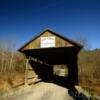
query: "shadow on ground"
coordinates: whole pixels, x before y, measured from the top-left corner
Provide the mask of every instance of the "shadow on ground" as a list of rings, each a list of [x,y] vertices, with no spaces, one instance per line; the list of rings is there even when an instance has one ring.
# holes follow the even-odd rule
[[[68,94],[76,100],[88,100],[87,96],[86,96],[82,93],[78,93],[78,91],[77,90],[73,90],[69,89],[68,92]]]

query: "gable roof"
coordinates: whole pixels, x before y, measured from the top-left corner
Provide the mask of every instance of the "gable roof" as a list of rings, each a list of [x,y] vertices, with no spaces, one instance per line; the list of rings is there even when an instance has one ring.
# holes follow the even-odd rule
[[[70,43],[74,44],[80,48],[84,47],[79,43],[78,43],[75,41],[66,37],[62,35],[57,32],[55,32],[50,29],[47,29],[45,30],[33,38],[28,42],[22,46],[22,47],[17,50],[20,51],[26,46],[39,37],[44,33],[47,32],[49,32],[65,40],[65,41],[69,41]]]

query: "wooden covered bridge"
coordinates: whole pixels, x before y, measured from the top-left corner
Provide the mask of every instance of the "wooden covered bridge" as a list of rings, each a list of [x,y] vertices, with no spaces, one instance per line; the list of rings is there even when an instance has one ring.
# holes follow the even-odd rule
[[[28,65],[29,63],[31,67],[26,67],[27,71],[26,72],[26,77],[32,81],[33,81],[34,77],[34,74],[33,76],[29,74],[32,73],[34,71],[38,76],[40,78],[44,81],[47,82],[53,82],[60,85],[67,87],[72,87],[70,86],[78,85],[78,63],[77,65],[78,56],[77,56],[82,47],[83,46],[79,44],[74,41],[59,34],[55,32],[48,29],[42,32],[27,43],[18,50],[23,53],[27,59]],[[27,82],[27,79],[26,80]]]

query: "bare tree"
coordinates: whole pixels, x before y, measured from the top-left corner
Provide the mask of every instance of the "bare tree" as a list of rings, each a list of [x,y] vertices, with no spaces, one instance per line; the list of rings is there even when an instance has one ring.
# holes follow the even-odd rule
[[[14,54],[15,42],[10,40],[9,41],[7,40],[1,40],[0,43],[0,48],[1,62],[0,61],[1,65],[0,68],[1,66],[0,71],[1,73],[7,71],[11,71],[13,67],[14,58],[13,60],[14,56]]]
[[[87,39],[82,33],[78,32],[75,34],[77,34],[76,39],[76,41],[82,45],[83,45],[83,50],[90,50],[91,47],[89,41]]]

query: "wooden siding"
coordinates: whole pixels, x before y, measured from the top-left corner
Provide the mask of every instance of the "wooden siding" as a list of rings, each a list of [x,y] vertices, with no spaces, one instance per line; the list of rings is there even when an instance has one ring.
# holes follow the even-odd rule
[[[45,32],[39,37],[34,40],[23,48],[23,50],[30,49],[34,49],[41,48],[40,45],[41,37],[55,36],[55,44],[56,42],[55,46],[58,47],[70,47],[74,46],[74,45],[67,41],[66,41],[59,37],[47,31],[48,32]]]

